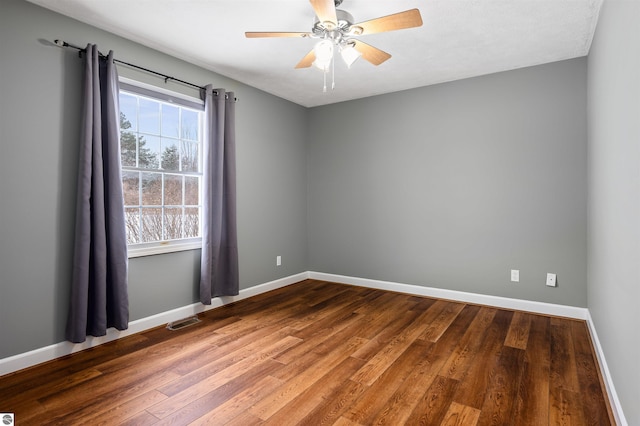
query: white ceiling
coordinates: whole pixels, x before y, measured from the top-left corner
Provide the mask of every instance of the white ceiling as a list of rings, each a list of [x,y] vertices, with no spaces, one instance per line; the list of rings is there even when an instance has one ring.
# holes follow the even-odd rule
[[[588,55],[602,0],[345,0],[339,8],[346,10],[359,22],[414,8],[419,8],[424,23],[422,27],[362,36],[361,40],[392,54],[392,58],[376,67],[360,58],[349,70],[339,60],[335,64],[335,90],[322,93],[323,73],[313,67],[299,70],[293,68],[313,46],[315,40],[306,38],[246,39],[244,31],[310,31],[314,16],[309,0],[28,0],[34,3],[203,67],[306,107],[322,105],[561,60]],[[64,40],[82,46],[92,40]]]

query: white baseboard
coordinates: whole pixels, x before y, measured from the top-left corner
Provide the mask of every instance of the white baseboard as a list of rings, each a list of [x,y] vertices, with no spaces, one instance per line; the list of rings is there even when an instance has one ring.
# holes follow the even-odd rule
[[[597,360],[599,364],[600,370],[603,376],[604,382],[615,420],[617,425],[622,426],[629,426],[624,415],[621,404],[616,391],[604,354],[603,350],[600,344],[595,326],[589,311],[588,313],[588,317],[586,321],[588,326],[593,345],[595,349]]]
[[[0,376],[4,375],[89,348],[137,333],[218,307],[292,284],[308,278],[308,272],[297,274],[241,290],[239,296],[220,297],[212,298],[212,305],[204,305],[200,303],[196,303],[171,310],[130,322],[128,330],[120,331],[110,328],[105,336],[97,337],[88,336],[85,342],[77,344],[62,342],[6,358],[0,359]]]
[[[523,311],[585,320],[588,326],[616,422],[622,426],[628,426],[623,413],[589,310],[585,308],[516,299],[406,284],[309,271],[286,277],[242,290],[238,296],[216,298],[212,299],[212,304],[207,306],[197,303],[186,306],[131,322],[128,329],[124,331],[109,329],[106,336],[88,338],[86,342],[79,344],[63,342],[0,360],[0,376],[111,341],[231,303],[254,296],[308,279],[313,279],[410,294]]]
[[[348,284],[364,287],[437,298],[496,307],[571,318],[585,320],[589,329],[593,345],[596,350],[596,355],[605,384],[612,410],[617,424],[621,426],[628,426],[611,377],[589,310],[585,308],[516,299],[450,290],[391,282],[338,275],[309,271],[308,278],[313,279]]]
[[[537,313],[586,320],[588,316],[588,310],[584,308],[540,302],[509,298],[450,290],[384,281],[315,272],[309,272],[309,278],[314,279],[354,285],[364,287],[444,299],[476,304],[487,305],[495,307],[532,312]]]

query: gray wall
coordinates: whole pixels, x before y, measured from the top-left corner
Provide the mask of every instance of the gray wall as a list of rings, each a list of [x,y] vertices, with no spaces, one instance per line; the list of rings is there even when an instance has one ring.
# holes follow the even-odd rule
[[[586,93],[587,63],[585,57],[556,63],[311,109],[309,151],[309,261],[311,270],[462,291],[586,307],[586,156],[587,152]],[[545,287],[546,272],[558,273],[558,288]],[[520,269],[520,283],[510,283],[510,269]]]
[[[589,57],[588,95],[589,99],[589,204],[589,239],[588,302],[590,311],[627,420],[630,425],[640,425],[640,399],[640,320],[638,305],[640,298],[640,24],[640,3],[635,1],[605,1],[601,11],[598,26]]]
[[[47,346],[62,341],[69,289],[78,151],[78,115],[80,108],[81,61],[75,51],[54,47],[45,43],[58,38],[83,46],[89,42],[96,43],[103,52],[113,49],[118,59],[134,63],[203,85],[209,83],[235,91],[238,98],[237,120],[238,220],[241,289],[308,270],[306,254],[306,136],[308,111],[304,108],[213,73],[20,0],[1,0],[0,29],[0,147],[0,300],[0,358]],[[130,304],[132,321],[197,301],[200,250],[130,259]],[[165,81],[119,66],[120,75],[163,86]],[[198,93],[187,87],[170,83],[165,87],[197,97]],[[276,268],[275,258],[282,255],[283,265]]]

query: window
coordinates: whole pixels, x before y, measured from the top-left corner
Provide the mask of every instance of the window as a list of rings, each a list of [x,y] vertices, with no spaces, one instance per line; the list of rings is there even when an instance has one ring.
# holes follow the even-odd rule
[[[130,257],[201,247],[201,180],[202,122],[203,106],[200,100],[188,100],[178,95],[153,90],[124,82],[120,82],[120,111],[122,180],[124,197],[126,231]]]

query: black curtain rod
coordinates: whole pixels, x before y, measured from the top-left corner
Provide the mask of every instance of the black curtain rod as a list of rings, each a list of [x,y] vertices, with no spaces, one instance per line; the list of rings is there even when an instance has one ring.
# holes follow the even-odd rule
[[[156,75],[164,78],[166,84],[170,80],[178,82],[205,91],[206,87],[197,85],[162,73],[145,68],[140,66],[116,59],[114,57],[114,62],[118,63]],[[57,39],[53,41],[57,46],[64,47],[72,48],[78,50],[79,52],[83,52],[87,49],[77,46],[73,45],[67,42],[62,40]],[[234,101],[237,101],[237,98],[234,98]],[[104,57],[104,55],[100,53],[100,55]],[[217,95],[217,92],[213,92]]]

